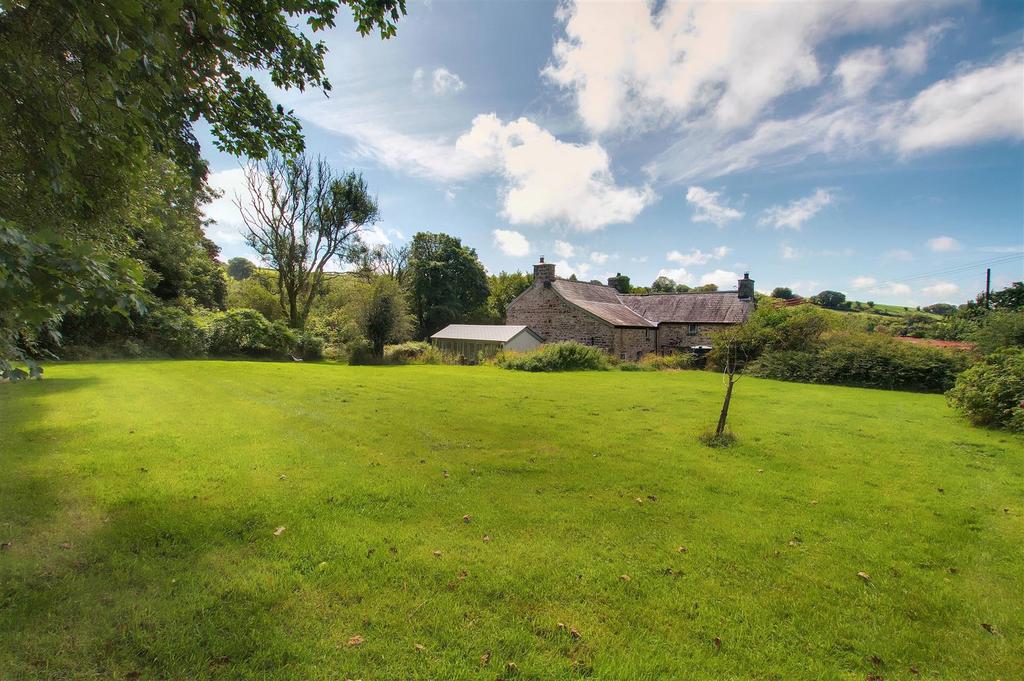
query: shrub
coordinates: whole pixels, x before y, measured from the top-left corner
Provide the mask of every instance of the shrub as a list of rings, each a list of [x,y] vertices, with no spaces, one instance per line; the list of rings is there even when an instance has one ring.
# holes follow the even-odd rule
[[[207,331],[195,317],[182,308],[173,306],[161,306],[150,311],[139,326],[138,330],[146,345],[153,351],[175,357],[199,357],[206,354],[209,343],[209,337]]]
[[[325,340],[321,337],[306,331],[298,333],[298,340],[294,347],[294,353],[296,356],[306,360],[319,360],[324,356]]]
[[[633,372],[648,371],[652,371],[656,369],[644,367],[640,364],[636,362],[622,362],[618,367],[619,371]]]
[[[958,378],[955,385],[946,395],[948,403],[959,411],[974,425],[1005,428],[1017,432],[1024,432],[1024,348],[1008,348],[988,356],[981,362],[963,372]]]
[[[593,370],[606,370],[610,367],[607,354],[599,348],[584,345],[571,341],[543,345],[539,350],[523,353],[501,353],[494,359],[497,365],[506,369],[537,372],[548,371]]]
[[[211,354],[225,356],[247,355],[252,356],[270,356],[279,357],[290,353],[298,343],[297,334],[280,322],[272,324],[258,311],[250,309],[236,309],[211,315],[209,324],[210,346]]]
[[[388,364],[407,364],[411,363],[426,364],[436,364],[449,363],[442,352],[430,344],[423,341],[409,341],[399,344],[386,346],[384,353],[384,361]]]
[[[1017,347],[1024,346],[1024,311],[1004,311],[1000,310],[991,313],[984,318],[980,327],[971,336],[971,340],[977,343],[979,351],[985,354],[989,354],[1006,347]]]
[[[879,334],[857,333],[839,333],[827,337],[821,347],[808,350],[781,350],[767,352],[747,368],[748,373],[757,376],[791,381],[932,392],[943,392],[952,386],[958,373],[966,366],[968,359],[963,353],[900,342]]]
[[[659,355],[651,353],[646,355],[638,362],[641,367],[651,370],[680,370],[693,368],[697,361],[696,355],[686,352],[678,352],[666,355]]]

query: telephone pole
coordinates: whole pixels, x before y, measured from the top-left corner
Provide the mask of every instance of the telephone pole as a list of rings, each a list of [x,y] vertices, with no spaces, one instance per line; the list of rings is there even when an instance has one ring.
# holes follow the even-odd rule
[[[991,268],[986,268],[986,277],[985,300],[985,305],[986,309],[990,309],[990,299],[991,277]]]

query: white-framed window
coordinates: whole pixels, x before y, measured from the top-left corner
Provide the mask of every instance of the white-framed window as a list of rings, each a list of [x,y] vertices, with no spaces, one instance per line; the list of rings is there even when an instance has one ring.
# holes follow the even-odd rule
[[[697,335],[699,331],[699,325],[696,323],[689,323],[687,331],[688,335]]]

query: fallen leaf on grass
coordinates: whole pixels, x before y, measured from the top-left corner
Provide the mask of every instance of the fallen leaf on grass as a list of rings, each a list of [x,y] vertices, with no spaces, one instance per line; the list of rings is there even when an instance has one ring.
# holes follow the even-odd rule
[[[511,661],[507,661],[505,666],[506,672],[514,673],[518,671],[518,667],[516,663]]]
[[[996,634],[996,629],[993,625],[988,623],[982,622],[981,627],[991,634]]]
[[[461,580],[465,579],[468,575],[468,572],[465,570],[460,570],[460,571],[457,576]]]
[[[642,498],[637,497],[636,499],[635,497],[635,502],[640,505],[641,505],[644,503]]]
[[[712,642],[716,650],[720,650],[722,645],[722,641],[721,638],[717,636],[713,638]]]
[[[346,645],[350,647],[355,646],[361,645],[364,641],[364,636],[356,634],[349,638]]]
[[[224,655],[214,659],[211,663],[211,666],[216,665],[220,666],[228,664],[230,661],[230,656]]]
[[[765,469],[759,468],[757,470],[758,473],[763,473]]]
[[[282,535],[285,531],[287,527],[281,526],[277,528],[276,528],[273,533],[274,536],[278,536]]]
[[[488,535],[484,535],[482,539],[483,542],[488,543],[491,541],[491,537]]]
[[[570,627],[569,631],[571,638],[575,640],[579,640],[581,638],[581,634],[580,633],[577,629]]]
[[[811,500],[811,505],[817,505],[818,503],[818,501],[816,500]]]
[[[8,541],[1,544],[0,545],[0,550],[9,550],[12,546],[12,541]]]
[[[480,656],[480,665],[484,666],[488,665],[491,658],[490,652],[486,652]]]
[[[688,549],[684,546],[679,546],[677,550],[678,550],[679,553],[687,553],[688,551]]]
[[[60,544],[60,548],[66,550],[68,550],[72,548],[72,544],[69,542],[64,542]]]
[[[876,667],[884,665],[884,661],[877,655],[872,655],[870,659],[871,664]]]
[[[788,545],[794,547],[799,545],[803,542],[797,537],[793,537],[790,541],[789,539]]]
[[[442,474],[445,479],[449,478],[450,476],[449,472],[446,469]]]
[[[656,495],[649,495],[648,494],[647,499],[652,502],[657,502],[658,498]]]
[[[463,522],[467,524],[471,522],[472,518],[473,517],[469,514],[465,514],[462,518]]]
[[[860,571],[856,574],[860,578],[865,582],[870,582],[871,580],[870,576],[865,572],[861,571]]]
[[[866,677],[865,681],[884,681],[884,677],[881,675],[872,673],[868,673]]]
[[[916,676],[920,673],[918,669],[914,666],[910,666],[909,669],[910,673]]]
[[[285,474],[281,474],[283,475],[280,475],[279,480],[283,480],[282,481],[287,479],[287,477]]]
[[[426,650],[425,646],[419,643],[415,643],[414,646],[415,650],[419,652],[423,652]]]
[[[441,557],[442,553],[442,551],[440,550],[435,550],[431,553],[436,557]]]
[[[936,490],[940,493],[944,493],[944,488],[940,487]]]
[[[625,582],[630,582],[631,578],[628,574],[624,574],[620,576],[620,579]]]

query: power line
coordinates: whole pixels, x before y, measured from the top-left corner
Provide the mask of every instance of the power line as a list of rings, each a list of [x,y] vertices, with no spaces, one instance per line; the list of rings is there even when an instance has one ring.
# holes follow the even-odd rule
[[[963,272],[977,268],[1009,263],[1019,259],[1024,258],[1024,253],[1003,256],[974,263],[961,265],[895,279],[887,280],[881,283],[899,283]]]

